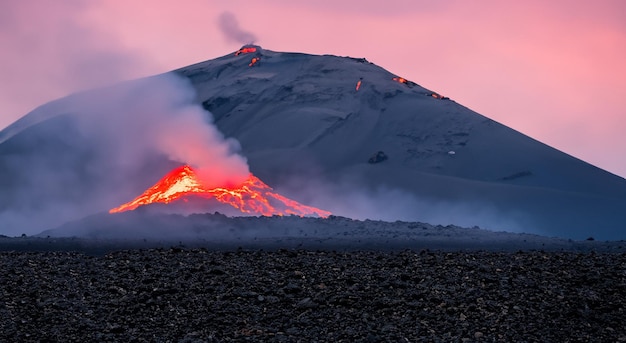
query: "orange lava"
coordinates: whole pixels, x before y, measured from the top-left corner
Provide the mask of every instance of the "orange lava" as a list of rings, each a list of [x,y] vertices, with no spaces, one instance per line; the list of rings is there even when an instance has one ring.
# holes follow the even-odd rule
[[[117,213],[135,209],[141,206],[156,203],[169,203],[189,195],[193,195],[216,200],[222,203],[229,204],[244,213],[268,216],[277,215],[290,215],[328,217],[332,213],[313,207],[304,205],[272,191],[273,189],[251,174],[245,182],[235,187],[221,187],[209,189],[204,187],[199,181],[195,172],[190,166],[185,165],[174,169],[154,185],[132,201],[110,210],[109,213]]]
[[[359,80],[356,85],[356,90],[357,92],[360,88],[362,83],[362,80]]]
[[[254,57],[249,64],[249,67],[251,67],[256,64],[256,63],[260,61],[260,58],[258,57]]]
[[[402,83],[406,84],[408,81],[405,79],[401,77],[394,77],[392,80]]]
[[[254,47],[246,47],[239,49],[235,54],[235,56],[237,56],[241,54],[244,54],[256,52],[258,50]]]

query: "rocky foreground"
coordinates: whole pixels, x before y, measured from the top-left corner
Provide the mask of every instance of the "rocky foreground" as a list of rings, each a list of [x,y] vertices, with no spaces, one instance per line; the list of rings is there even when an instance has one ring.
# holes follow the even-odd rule
[[[435,252],[426,250],[394,252],[353,251],[347,252],[292,250],[254,251],[242,250],[214,252],[209,250],[172,247],[167,249],[125,250],[97,256],[74,252],[0,252],[0,341],[14,342],[41,341],[201,342],[256,341],[313,342],[363,341],[414,342],[419,341],[458,342],[613,342],[626,341],[626,253],[524,252]]]

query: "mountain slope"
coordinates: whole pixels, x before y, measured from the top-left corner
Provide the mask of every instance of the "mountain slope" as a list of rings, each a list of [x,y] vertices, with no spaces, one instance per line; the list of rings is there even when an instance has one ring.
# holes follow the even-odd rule
[[[253,173],[276,190],[298,201],[330,210],[337,214],[358,218],[417,220],[435,224],[478,225],[492,229],[518,231],[581,239],[591,236],[606,239],[626,239],[626,180],[572,157],[487,118],[412,82],[401,83],[393,79],[395,75],[363,59],[274,52],[257,47],[255,52],[229,55],[180,69],[174,72],[189,79],[197,92],[196,101],[212,113],[215,124],[225,136],[237,139]],[[127,201],[164,175],[173,163],[163,156],[147,154],[130,169],[108,161],[117,150],[101,149],[91,136],[73,130],[82,112],[61,99],[52,108],[36,110],[0,133],[0,165],[4,180],[21,180],[4,183],[1,187],[15,196],[4,198],[0,206],[0,219],[13,218],[18,213],[37,214],[61,197],[68,210],[59,217],[57,210],[49,214],[50,220],[64,221],[104,210]],[[36,199],[27,199],[22,186],[39,177],[40,173],[24,173],[20,166],[55,155],[54,161],[72,161],[50,164],[58,171],[84,169],[78,175],[50,180],[56,186],[42,191]],[[59,190],[69,187],[78,191],[70,197]],[[81,97],[99,97],[98,90]],[[56,142],[69,135],[70,141]],[[253,58],[260,59],[250,67]]]
[[[412,83],[402,84],[391,79],[396,76],[362,59],[279,53],[259,49],[260,63],[249,68],[250,55],[228,56],[177,70],[192,81],[198,90],[198,99],[214,115],[216,123],[222,132],[239,140],[254,172],[277,187],[295,175],[310,175],[316,179],[323,178],[334,188],[344,189],[343,184],[353,182],[349,191],[356,192],[361,187],[375,189],[397,189],[416,197],[414,209],[406,209],[399,217],[468,225],[480,224],[501,229],[522,229],[540,233],[582,238],[595,234],[624,236],[626,183],[623,179],[563,153],[472,111],[450,100],[434,98],[431,91]],[[377,164],[368,164],[368,159],[378,151],[383,151],[389,159]],[[297,177],[295,189],[300,189],[308,177]],[[354,86],[361,78],[363,83],[357,92]],[[432,203],[443,204],[443,208],[434,208]]]

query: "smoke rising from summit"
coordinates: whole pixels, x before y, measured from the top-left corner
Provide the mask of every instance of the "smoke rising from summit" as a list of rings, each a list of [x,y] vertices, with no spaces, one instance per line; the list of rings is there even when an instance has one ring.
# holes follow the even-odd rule
[[[234,14],[230,12],[226,11],[226,12],[221,13],[218,19],[218,24],[221,31],[229,42],[234,42],[242,44],[252,44],[257,41],[257,37],[252,33],[241,29],[237,20]]]

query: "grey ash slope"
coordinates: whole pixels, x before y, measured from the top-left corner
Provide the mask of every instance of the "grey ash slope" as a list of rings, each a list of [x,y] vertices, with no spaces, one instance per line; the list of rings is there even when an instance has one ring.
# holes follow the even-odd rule
[[[259,48],[257,53],[225,56],[174,71],[188,78],[196,89],[198,102],[211,112],[220,131],[238,140],[254,174],[284,194],[301,202],[331,210],[338,215],[362,219],[406,220],[524,232],[569,238],[626,239],[626,180],[543,144],[449,100],[437,99],[431,96],[433,92],[414,83],[404,84],[391,80],[395,75],[363,59],[275,52]],[[73,110],[70,103],[62,99],[32,112],[0,133],[0,159],[2,180],[19,180],[0,185],[4,194],[19,194],[20,184],[32,182],[30,175],[19,168],[21,161],[39,160],[52,154],[63,157],[51,167],[59,170],[83,168],[82,178],[56,180],[28,203],[32,216],[62,195],[70,211],[62,219],[67,221],[103,211],[128,200],[159,179],[172,165],[160,156],[148,156],[134,169],[116,170],[89,137],[75,132],[75,121],[80,114]],[[0,217],[16,206],[12,195],[0,200]],[[368,158],[381,150],[388,158],[380,163],[368,164]],[[97,184],[97,192],[62,192],[69,188],[76,190],[93,189]],[[18,162],[7,163],[4,156],[19,156]],[[262,59],[255,66],[248,66],[253,56]],[[98,96],[98,91],[93,91],[76,97]],[[363,85],[357,92],[355,86],[360,77]],[[47,228],[63,224],[49,221]],[[79,139],[63,139],[72,135]]]

